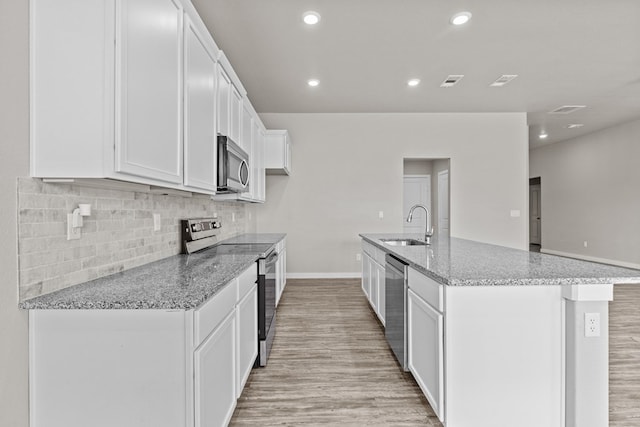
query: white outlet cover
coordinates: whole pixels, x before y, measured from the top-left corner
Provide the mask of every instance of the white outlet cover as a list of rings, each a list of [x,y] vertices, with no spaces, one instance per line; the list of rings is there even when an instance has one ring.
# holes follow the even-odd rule
[[[73,227],[73,214],[67,214],[67,240],[76,240],[81,238],[81,227]]]
[[[599,337],[601,332],[600,323],[600,313],[584,313],[585,323],[585,332],[584,330],[585,337]]]
[[[519,210],[511,210],[510,212],[510,216],[516,218],[521,216],[521,211]]]
[[[159,213],[154,213],[153,216],[154,231],[160,231],[161,229],[161,217]]]
[[[384,217],[384,213],[383,211],[379,211],[379,219],[383,219]]]

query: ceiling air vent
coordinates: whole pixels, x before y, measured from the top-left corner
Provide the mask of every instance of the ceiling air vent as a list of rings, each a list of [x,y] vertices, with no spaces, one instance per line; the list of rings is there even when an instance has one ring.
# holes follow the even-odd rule
[[[446,88],[451,87],[458,83],[464,76],[465,75],[450,75],[441,83],[440,87],[444,87]]]
[[[492,83],[489,85],[492,87],[501,87],[505,85],[517,77],[519,75],[503,75],[500,77]]]
[[[587,107],[584,105],[566,105],[557,108],[549,112],[549,114],[569,114],[578,110]]]

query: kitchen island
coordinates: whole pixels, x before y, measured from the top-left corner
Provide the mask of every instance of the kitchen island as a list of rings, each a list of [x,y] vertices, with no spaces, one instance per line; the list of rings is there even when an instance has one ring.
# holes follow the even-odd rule
[[[391,255],[408,265],[406,300],[407,365],[440,419],[448,427],[481,426],[608,426],[608,302],[613,298],[613,285],[617,283],[640,283],[640,271],[581,261],[454,238],[434,239],[430,245],[400,246],[383,243],[389,239],[416,239],[415,235],[389,234],[363,234],[363,288],[374,306],[384,304],[384,280],[380,280],[385,255]]]

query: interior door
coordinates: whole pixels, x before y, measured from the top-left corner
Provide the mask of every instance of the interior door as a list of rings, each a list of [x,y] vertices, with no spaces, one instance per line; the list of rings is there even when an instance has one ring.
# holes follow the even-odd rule
[[[530,192],[529,209],[530,215],[529,219],[530,225],[530,244],[541,244],[541,223],[540,194],[541,189],[539,184],[529,186]]]
[[[405,175],[403,179],[403,229],[404,233],[411,233],[424,235],[426,222],[426,216],[423,209],[418,209],[414,211],[413,220],[409,224],[406,220],[411,207],[417,204],[421,204],[425,206],[431,211],[431,175]]]
[[[449,193],[449,170],[438,172],[438,184],[437,182],[438,190],[438,217],[437,215],[438,233],[439,236],[448,236],[450,232]]]

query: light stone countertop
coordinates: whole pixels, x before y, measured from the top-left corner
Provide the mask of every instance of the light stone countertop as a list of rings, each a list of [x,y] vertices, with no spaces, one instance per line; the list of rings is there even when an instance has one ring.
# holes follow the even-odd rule
[[[233,254],[219,254],[216,246],[188,255],[183,254],[177,255],[64,289],[45,295],[22,301],[18,306],[23,309],[193,309],[201,305],[254,263],[263,254],[247,244],[246,249]],[[274,245],[284,238],[284,234],[270,234],[266,235],[252,234],[245,239],[254,241],[240,242],[244,237],[240,236],[222,241],[218,244],[225,245],[231,243],[262,243]]]
[[[640,270],[631,269],[516,249],[457,238],[433,239],[430,246],[393,246],[383,243],[379,239],[410,238],[425,240],[422,236],[400,234],[359,234],[363,239],[385,252],[394,255],[426,275],[441,283],[451,286],[487,286],[544,285],[607,284],[640,283]]]

